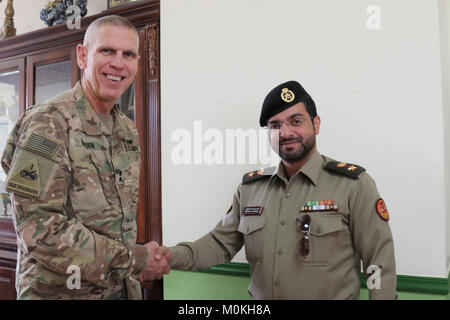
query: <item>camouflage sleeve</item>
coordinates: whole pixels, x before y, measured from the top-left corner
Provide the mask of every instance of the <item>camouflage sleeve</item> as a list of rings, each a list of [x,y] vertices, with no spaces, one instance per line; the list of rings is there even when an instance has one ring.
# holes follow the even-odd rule
[[[369,289],[369,293],[370,299],[396,299],[396,271],[393,240],[390,228],[387,220],[388,216],[380,216],[377,212],[377,204],[380,197],[374,181],[368,174],[362,173],[357,181],[355,193],[350,200],[350,225],[353,236],[354,246],[362,260],[364,273],[366,280],[374,274],[373,281],[369,280],[373,287]],[[379,270],[379,282],[374,278],[378,272]]]
[[[233,199],[232,204],[225,215],[213,230],[194,242],[182,242],[173,247],[169,248],[172,256],[170,263],[171,268],[183,270],[190,270],[205,269],[218,264],[229,262],[242,247],[244,243],[243,235],[238,230],[240,213],[239,188]]]
[[[14,193],[15,212],[14,217],[19,239],[25,251],[51,271],[65,276],[70,265],[74,265],[80,267],[81,279],[105,287],[111,287],[127,277],[137,275],[145,266],[147,259],[147,249],[143,246],[129,247],[122,243],[88,229],[68,210],[68,188],[74,187],[71,178],[71,162],[67,151],[69,140],[65,120],[57,111],[34,112],[24,121],[24,125],[18,130],[16,147],[7,178],[7,190]],[[4,161],[8,162],[6,153]]]

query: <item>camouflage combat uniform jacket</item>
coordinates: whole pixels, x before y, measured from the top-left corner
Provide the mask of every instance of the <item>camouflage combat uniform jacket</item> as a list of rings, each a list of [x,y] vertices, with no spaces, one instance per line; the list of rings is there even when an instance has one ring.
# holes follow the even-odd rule
[[[74,88],[27,110],[10,134],[2,159],[2,166],[7,174],[6,189],[14,194],[14,222],[18,238],[18,258],[16,278],[17,298],[25,299],[141,299],[140,285],[135,276],[146,266],[147,252],[144,246],[136,244],[136,217],[140,163],[140,151],[137,131],[132,121],[114,107],[113,112],[113,131],[102,124],[83,92],[81,84],[77,83]]]

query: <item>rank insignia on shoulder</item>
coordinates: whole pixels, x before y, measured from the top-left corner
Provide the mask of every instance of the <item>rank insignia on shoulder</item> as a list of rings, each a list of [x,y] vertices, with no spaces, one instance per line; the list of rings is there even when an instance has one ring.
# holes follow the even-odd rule
[[[336,172],[349,177],[353,179],[358,179],[358,176],[366,170],[363,167],[348,163],[335,161],[330,161],[325,165],[325,169],[329,170],[330,171]]]
[[[379,198],[376,203],[375,208],[376,206],[376,211],[377,213],[380,217],[382,219],[385,221],[389,221],[389,215],[386,204],[382,198]]]
[[[309,212],[328,211],[336,211],[339,209],[338,204],[333,201],[335,200],[319,200],[317,201],[308,201],[300,208],[300,212]]]
[[[244,174],[242,181],[242,184],[244,184],[258,180],[272,176],[275,170],[275,167],[270,167],[268,168],[262,169],[254,171]]]

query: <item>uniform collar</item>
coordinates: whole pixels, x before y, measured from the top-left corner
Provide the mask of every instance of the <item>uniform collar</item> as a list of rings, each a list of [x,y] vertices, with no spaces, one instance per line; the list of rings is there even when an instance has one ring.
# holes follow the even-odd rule
[[[83,129],[88,135],[96,135],[105,134],[110,135],[112,134],[111,130],[104,126],[101,122],[95,111],[83,91],[80,80],[78,81],[73,90],[74,90],[75,97],[77,109],[79,114]],[[116,117],[117,109],[113,107],[112,112],[113,117]]]
[[[297,171],[291,178],[292,178],[301,173],[309,178],[315,186],[317,185],[320,173],[323,168],[324,159],[318,152],[316,149],[309,160],[304,164],[302,168]],[[280,161],[272,177],[278,176],[282,181],[287,181],[286,175],[282,161]]]

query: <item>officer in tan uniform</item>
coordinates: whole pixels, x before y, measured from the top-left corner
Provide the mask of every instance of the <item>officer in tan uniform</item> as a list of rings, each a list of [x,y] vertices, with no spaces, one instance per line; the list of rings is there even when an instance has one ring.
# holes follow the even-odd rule
[[[135,28],[126,19],[116,16],[107,16],[99,19],[92,23],[86,32],[84,44],[77,47],[77,62],[83,72],[82,79],[73,88],[27,110],[9,136],[2,160],[2,166],[7,173],[6,190],[14,194],[14,221],[19,245],[16,286],[18,299],[141,299],[141,291],[137,276],[149,279],[157,277],[152,272],[159,274],[168,272],[168,263],[155,266],[153,257],[157,244],[136,245],[136,217],[140,164],[140,151],[138,133],[133,122],[115,107],[114,103],[131,84],[136,74],[138,62],[138,37]]]
[[[267,96],[263,104],[259,125],[268,127],[271,145],[282,158],[278,166],[245,174],[235,194],[231,207],[223,218],[212,231],[193,243],[185,242],[164,250],[172,268],[184,270],[196,270],[227,262],[245,245],[246,257],[250,265],[251,283],[248,289],[251,296],[257,299],[358,299],[360,290],[361,261],[365,276],[369,283],[369,294],[371,299],[396,299],[396,278],[393,240],[388,222],[389,218],[386,206],[379,194],[374,181],[361,166],[336,161],[318,153],[315,140],[320,128],[320,120],[313,100],[297,81],[289,81],[274,88]]]

